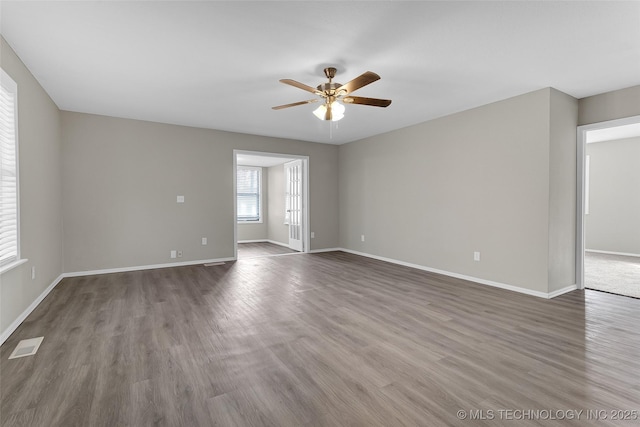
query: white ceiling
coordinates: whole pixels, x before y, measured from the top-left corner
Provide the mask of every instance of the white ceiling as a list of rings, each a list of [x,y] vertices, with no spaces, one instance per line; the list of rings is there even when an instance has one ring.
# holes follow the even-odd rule
[[[1,1],[0,31],[58,106],[66,110],[311,141],[339,144],[378,134],[549,86],[579,98],[640,84],[640,2],[496,2],[303,1],[115,2]],[[311,94],[277,82],[286,77],[314,86],[325,81],[321,70],[330,64],[338,68],[337,82],[345,83],[365,71],[376,71],[382,79],[354,93],[361,96],[393,99],[388,109],[348,104],[344,120],[330,124],[312,116],[313,104],[275,111],[269,107],[313,98]]]

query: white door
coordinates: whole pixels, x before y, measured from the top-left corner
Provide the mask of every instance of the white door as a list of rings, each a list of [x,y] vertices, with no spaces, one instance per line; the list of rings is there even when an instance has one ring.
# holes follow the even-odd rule
[[[303,199],[302,195],[303,183],[303,165],[302,160],[296,160],[285,164],[285,173],[287,189],[289,226],[289,247],[294,250],[303,252]]]

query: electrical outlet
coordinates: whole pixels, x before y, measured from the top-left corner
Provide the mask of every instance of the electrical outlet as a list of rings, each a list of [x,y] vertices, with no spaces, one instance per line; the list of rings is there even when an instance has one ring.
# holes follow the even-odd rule
[[[170,253],[170,258],[176,258],[176,250],[171,250]]]
[[[36,276],[36,267],[34,266],[32,266],[31,271],[31,279],[34,280],[35,280]]]
[[[182,258],[183,254],[183,251],[182,250],[178,250],[177,252],[177,256],[178,258]]]
[[[312,234],[310,236],[311,238],[315,238],[315,232],[312,231],[310,234]]]
[[[364,242],[365,242],[365,236],[363,233],[361,236],[361,241]]]
[[[474,256],[474,261],[480,261],[480,252],[476,251],[473,256]]]
[[[184,196],[182,195],[178,195],[177,198],[177,203],[184,203]]]
[[[202,245],[206,245],[208,244],[208,240],[207,237],[202,237],[202,241],[201,239]]]

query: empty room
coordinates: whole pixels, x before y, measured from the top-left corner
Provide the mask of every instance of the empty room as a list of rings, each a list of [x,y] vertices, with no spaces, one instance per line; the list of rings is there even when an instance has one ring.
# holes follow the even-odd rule
[[[204,1],[1,1],[0,21],[0,426],[352,426],[635,425],[640,423],[640,299],[620,291],[619,267],[600,269],[594,286],[594,260],[625,257],[625,281],[638,282],[637,199],[637,142],[640,137],[640,2]]]

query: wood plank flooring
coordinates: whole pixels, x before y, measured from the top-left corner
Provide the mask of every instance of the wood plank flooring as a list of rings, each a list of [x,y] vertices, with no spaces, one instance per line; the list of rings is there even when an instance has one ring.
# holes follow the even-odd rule
[[[296,251],[283,246],[278,245],[268,242],[256,242],[252,243],[238,243],[238,259],[242,259],[265,256],[300,253]]]
[[[193,266],[64,279],[0,349],[1,426],[345,426],[639,425],[640,421],[613,421],[611,410],[640,411],[640,301],[592,291],[576,291],[549,301],[344,253],[338,252],[248,259],[213,267]],[[19,340],[44,335],[37,356],[6,360]],[[549,411],[581,411],[568,420],[549,419]],[[607,420],[587,419],[588,411],[606,411]],[[462,409],[468,418],[462,421],[457,415]]]

